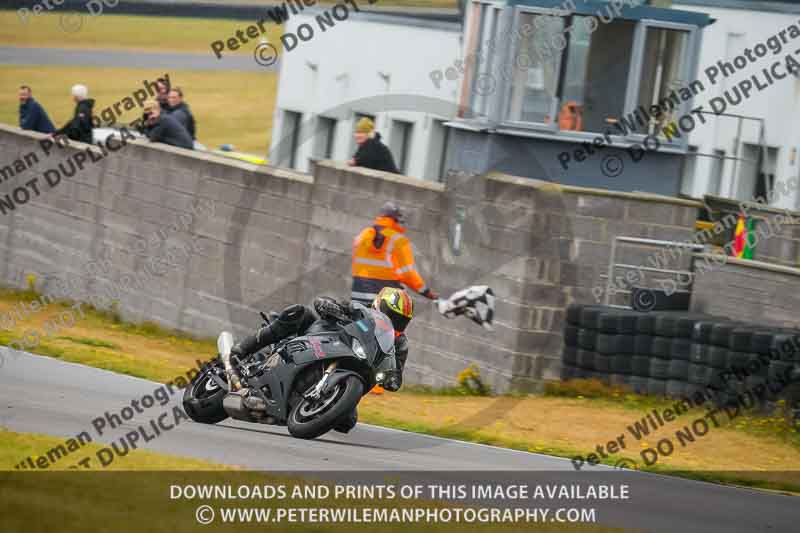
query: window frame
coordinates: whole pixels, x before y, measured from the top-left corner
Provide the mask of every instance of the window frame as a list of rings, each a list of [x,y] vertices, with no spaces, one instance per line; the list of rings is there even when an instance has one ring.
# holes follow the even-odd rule
[[[496,109],[499,104],[498,99],[500,79],[493,92],[487,95],[478,95],[475,91],[476,81],[481,74],[491,73],[494,63],[494,54],[499,58],[505,57],[507,46],[503,46],[502,52],[497,51],[493,54],[488,54],[488,61],[472,62],[467,62],[467,58],[471,55],[477,58],[484,42],[503,34],[508,25],[508,19],[512,10],[508,10],[504,2],[496,0],[472,0],[468,5],[467,11],[463,27],[465,39],[463,58],[465,67],[458,101],[460,109],[458,118],[467,122],[483,123],[496,121]],[[476,10],[480,19],[474,34],[472,30]],[[471,112],[471,117],[466,117],[461,116],[465,110]],[[486,36],[487,20],[492,21],[489,25],[489,34]]]
[[[312,157],[322,159],[331,159],[335,158],[336,140],[336,134],[339,127],[339,119],[331,116],[323,115],[317,115],[315,118],[315,129],[314,142],[312,148]],[[323,147],[319,137],[319,132],[324,121],[329,121],[333,124],[330,130]],[[329,147],[330,153],[326,155]]]
[[[561,98],[555,98],[551,110],[553,117],[552,124],[506,119],[514,80],[494,69],[496,65],[513,65],[522,40],[517,38],[522,24],[521,14],[559,17],[563,22],[562,31],[569,40],[569,32],[564,31],[575,18],[584,14],[566,13],[558,7],[511,6],[491,0],[472,0],[468,6],[480,6],[477,12],[481,18],[476,30],[477,35],[465,34],[465,57],[480,50],[482,44],[490,39],[503,42],[485,63],[466,67],[459,102],[462,109],[472,110],[473,117],[456,116],[457,126],[480,131],[493,129],[507,133],[579,142],[592,141],[599,136],[608,137],[614,146],[630,146],[642,142],[648,133],[633,132],[623,135],[612,124],[601,131],[587,131],[559,130],[557,115]],[[644,18],[636,20],[629,67],[625,88],[623,115],[627,116],[636,110],[642,72],[647,31],[651,28],[684,31],[688,32],[686,49],[682,58],[681,77],[691,83],[696,79],[702,35],[701,28],[690,24]],[[479,114],[474,89],[478,75],[489,72],[495,76],[497,85],[493,93],[484,97],[486,107],[480,109],[489,113]],[[664,135],[658,137],[661,146],[656,151],[670,153],[685,153],[688,148],[688,134],[668,140]],[[564,52],[569,50],[569,43],[557,56],[557,70],[559,74],[557,93],[561,93],[563,80]],[[694,97],[675,108],[679,117],[689,113]],[[477,8],[471,7],[465,19],[465,29],[470,29]],[[486,32],[486,18],[492,18],[490,32]],[[493,18],[485,15],[494,7]]]
[[[278,154],[279,159],[278,166],[284,166],[296,171],[296,166],[299,161],[299,150],[303,143],[300,140],[305,113],[295,108],[281,108],[281,138],[278,142],[282,144],[287,137],[286,126],[286,120],[289,114],[297,115],[297,123],[296,128],[294,128],[290,137],[288,154]]]
[[[683,65],[681,75],[690,85],[696,76],[697,54],[692,53],[699,47],[698,36],[699,31],[697,27],[691,25],[650,19],[642,19],[637,22],[634,35],[633,52],[627,82],[624,114],[628,115],[634,112],[638,106],[638,97],[641,86],[641,81],[647,32],[650,28],[683,31],[688,32],[686,49],[682,61]],[[656,137],[662,145],[678,148],[688,152],[688,135],[683,135],[670,139],[656,134]],[[678,116],[681,117],[688,113],[693,99],[681,102],[676,111]],[[624,137],[635,142],[642,142],[650,133],[644,133],[632,132]]]
[[[513,81],[502,76],[504,84],[502,93],[495,91],[495,93],[502,94],[501,103],[498,107],[498,123],[507,127],[528,129],[555,133],[559,133],[557,114],[560,99],[555,97],[550,107],[550,112],[553,119],[551,123],[512,120],[508,118],[511,104],[511,95],[514,88]],[[563,20],[561,30],[563,34],[570,16],[564,16],[562,10],[550,8],[542,8],[526,6],[518,6],[512,11],[513,16],[509,35],[514,36],[520,35],[521,18],[523,14],[538,16],[554,16]],[[503,57],[505,65],[512,65],[512,69],[516,67],[515,60],[520,50],[521,40],[512,41],[510,38],[508,45],[504,51]],[[556,92],[560,92],[561,77],[561,71],[563,63],[563,50],[560,51],[555,68],[558,78]]]
[[[395,161],[397,167],[401,174],[408,175],[409,170],[408,166],[411,161],[411,155],[415,131],[416,121],[394,118],[390,122],[388,143],[391,151],[392,149],[394,158],[396,150],[400,152],[396,154]],[[396,139],[395,135],[398,129],[394,128],[396,124],[401,125],[399,129],[403,139]]]

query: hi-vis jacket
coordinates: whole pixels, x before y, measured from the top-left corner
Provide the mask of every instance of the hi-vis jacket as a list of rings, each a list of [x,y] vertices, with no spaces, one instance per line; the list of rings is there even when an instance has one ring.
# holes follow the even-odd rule
[[[425,282],[416,269],[410,241],[404,234],[406,230],[390,217],[377,217],[373,226],[364,229],[354,240],[352,267],[353,283],[351,298],[356,301],[371,302],[383,287],[388,286],[400,288],[404,285],[417,292],[421,293],[426,290]]]

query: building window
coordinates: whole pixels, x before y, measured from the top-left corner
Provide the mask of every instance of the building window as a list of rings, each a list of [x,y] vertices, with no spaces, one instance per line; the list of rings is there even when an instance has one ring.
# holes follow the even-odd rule
[[[313,154],[315,158],[324,159],[330,159],[333,157],[334,149],[335,135],[338,121],[332,118],[320,116],[317,119],[317,128],[315,134]]]
[[[566,66],[559,112],[559,130],[602,132],[624,115],[626,93],[622,82],[627,79],[631,61],[635,29],[635,23],[625,20],[615,20],[608,24],[600,24],[592,33],[587,26],[588,17],[572,17],[572,29],[566,51]]]
[[[560,54],[553,57],[542,56],[541,52],[563,29],[563,18],[529,14],[520,15],[520,24],[530,24],[538,30],[523,37],[518,44],[518,49],[513,57],[519,59],[514,63],[510,97],[508,103],[507,120],[514,122],[524,122],[544,124],[548,125],[553,123],[558,103],[558,82],[560,66]]]
[[[698,147],[689,145],[687,154],[684,157],[682,163],[681,194],[687,196],[691,197],[693,191],[698,153]]]
[[[710,22],[706,14],[656,8],[645,18],[633,8],[624,7],[622,15],[603,18],[586,5],[567,13],[544,0],[535,0],[500,8],[485,0],[472,0],[464,30],[466,67],[460,98],[459,118],[467,118],[467,109],[476,112],[471,116],[479,122],[497,123],[513,128],[524,128],[567,134],[583,140],[599,134],[637,142],[647,135],[658,135],[662,145],[686,146],[687,136],[681,134],[676,120],[688,112],[693,97],[704,88],[690,78],[699,49],[698,32]]]
[[[625,84],[620,80],[626,80],[629,73],[636,23],[625,20],[615,20],[608,24],[601,24],[591,32],[584,16],[564,17],[527,13],[521,13],[517,27],[534,27],[534,31],[521,38],[513,53],[514,67],[506,121],[541,125],[564,131],[602,132],[624,115],[626,98]],[[560,51],[551,45],[563,39],[564,45]],[[569,32],[564,31],[565,27],[571,27]]]
[[[710,178],[707,193],[713,195],[722,195],[721,190],[722,179],[725,163],[726,152],[723,150],[715,149],[712,151],[713,155],[713,160],[711,165]]]
[[[400,120],[393,120],[390,135],[390,148],[394,157],[397,167],[401,174],[407,174],[412,144],[413,129],[414,123]]]
[[[299,147],[300,132],[302,117],[302,113],[286,110],[284,109],[282,119],[282,132],[278,147],[278,165],[294,169],[296,168],[297,158],[297,154]]]
[[[444,181],[445,175],[447,170],[446,165],[446,152],[449,139],[450,129],[444,125],[445,121],[439,120],[431,120],[431,130],[429,139],[427,143],[428,149],[428,160],[425,175],[426,179],[434,181]]]
[[[689,32],[662,28],[648,27],[645,40],[641,79],[639,85],[637,104],[646,110],[655,110],[655,112],[650,112],[645,134],[650,135],[656,134],[661,135],[667,126],[682,116],[683,107],[675,92],[689,83],[687,71]]]

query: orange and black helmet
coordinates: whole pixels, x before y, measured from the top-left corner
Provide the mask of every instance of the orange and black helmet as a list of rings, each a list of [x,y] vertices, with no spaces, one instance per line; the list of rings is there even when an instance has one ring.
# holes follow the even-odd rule
[[[402,289],[391,287],[384,287],[377,295],[372,304],[373,308],[385,314],[391,321],[396,332],[403,333],[413,316],[413,301],[406,291]]]

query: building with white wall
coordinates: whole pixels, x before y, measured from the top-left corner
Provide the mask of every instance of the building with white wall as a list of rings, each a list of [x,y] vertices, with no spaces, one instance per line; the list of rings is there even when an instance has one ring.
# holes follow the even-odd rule
[[[700,198],[705,193],[745,200],[764,193],[781,181],[800,180],[800,81],[792,74],[725,111],[732,116],[705,114],[706,123],[674,140],[658,133],[666,123],[701,105],[708,110],[712,99],[773,63],[772,54],[713,85],[708,83],[704,70],[720,61],[734,61],[736,56],[800,20],[799,3],[726,0],[681,0],[668,9],[657,9],[627,0],[616,14],[590,30],[575,31],[608,4],[597,0],[578,2],[547,0],[470,0],[463,26],[458,16],[437,20],[360,12],[320,32],[319,9],[289,19],[286,30],[295,34],[302,23],[311,25],[315,35],[283,55],[270,159],[280,165],[307,172],[311,158],[350,159],[355,149],[352,132],[361,115],[375,116],[377,128],[405,174],[438,181],[449,167],[482,173],[494,164],[498,170],[539,179],[622,190],[640,190]],[[612,125],[638,108],[698,79],[704,81],[704,89],[663,117],[651,117],[643,130],[620,135]],[[503,72],[501,63],[518,63],[521,51],[552,45],[558,34],[566,35],[565,49],[536,64]],[[649,132],[659,135],[659,148],[635,162],[630,154]],[[470,66],[463,59],[477,53],[490,37],[499,43],[488,62]],[[610,130],[608,145],[577,162],[577,150]],[[610,176],[603,166],[610,155],[626,163],[623,174]],[[800,195],[775,196],[775,206],[800,208]],[[565,169],[558,159],[566,150],[574,157]],[[494,81],[489,91],[475,89],[488,78]],[[526,36],[520,32],[527,20],[534,29]],[[785,46],[782,55],[800,48],[800,38],[793,47]],[[570,116],[568,103],[579,110]]]
[[[699,76],[707,68],[717,66],[720,61],[731,62],[747,48],[751,50],[773,38],[782,45],[778,54],[768,47],[768,54],[714,85],[707,84],[706,90],[696,99],[696,104],[709,108],[711,99],[721,97],[741,80],[757,76],[761,84],[767,85],[766,67],[772,77],[786,75],[763,90],[755,90],[737,106],[728,106],[725,113],[749,118],[710,115],[708,123],[697,128],[689,135],[690,155],[686,161],[682,193],[696,197],[709,194],[744,200],[761,194],[779,182],[800,182],[800,72],[787,73],[784,66],[772,67],[787,54],[792,54],[800,63],[800,38],[791,39],[788,30],[783,36],[789,44],[783,44],[779,34],[793,24],[800,28],[800,2],[783,2],[700,0],[681,0],[674,3],[674,8],[702,11],[717,20],[704,31],[699,64]],[[775,195],[772,203],[775,207],[800,209],[800,197],[797,186],[793,194]]]
[[[313,27],[314,35],[283,54],[281,65],[271,152],[274,163],[307,172],[311,158],[349,160],[357,149],[353,137],[355,124],[362,115],[375,118],[376,129],[390,148],[403,174],[436,181],[442,176],[447,133],[444,123],[455,115],[458,84],[447,80],[437,87],[431,79],[430,72],[451,67],[461,57],[460,24],[455,16],[432,20],[427,18],[377,14],[354,14],[321,32],[317,18],[324,10],[317,9],[289,18],[284,31],[296,34],[304,23]]]

